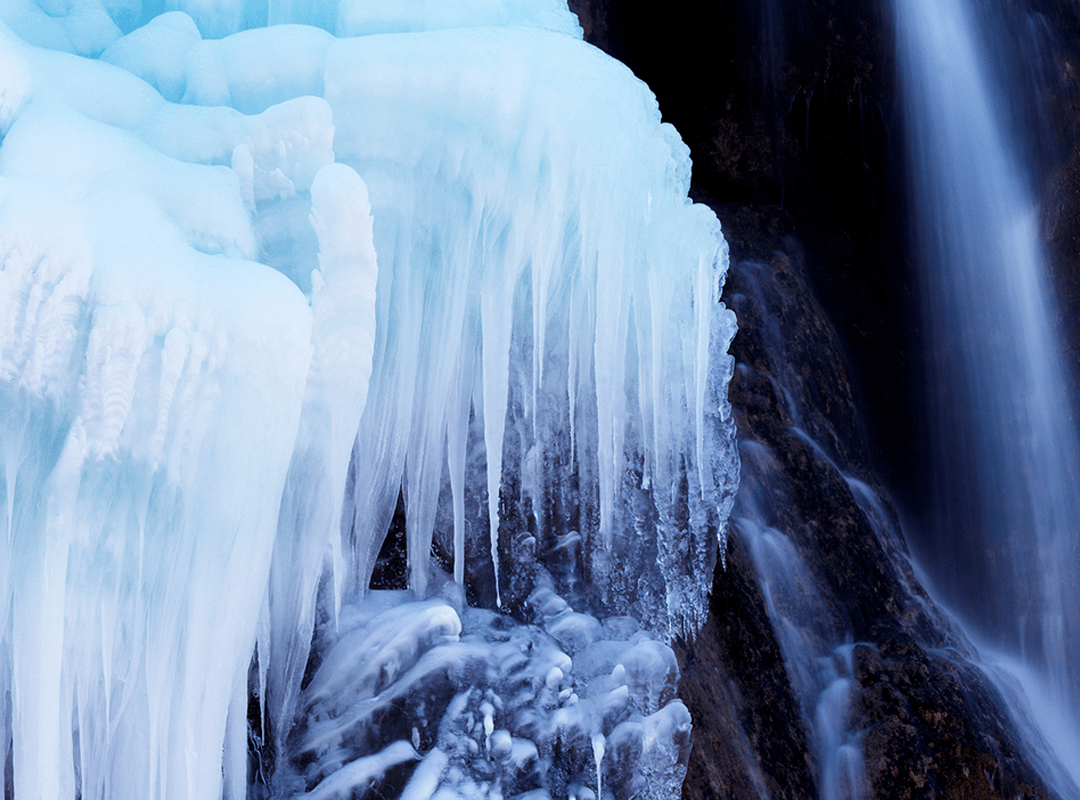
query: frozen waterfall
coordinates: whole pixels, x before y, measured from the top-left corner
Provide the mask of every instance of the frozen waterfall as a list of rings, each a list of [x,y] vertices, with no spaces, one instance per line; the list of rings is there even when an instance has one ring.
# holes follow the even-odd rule
[[[691,718],[676,696],[679,670],[667,641],[700,626],[739,471],[726,395],[735,318],[719,301],[728,255],[715,215],[688,200],[690,155],[649,92],[625,67],[584,43],[566,4],[549,0],[441,2],[219,2],[50,4],[13,0],[0,9],[0,494],[0,774],[16,800],[345,796],[368,789],[403,797],[671,797],[685,772]],[[369,589],[379,559],[396,559],[404,579],[391,589]],[[386,532],[404,523],[400,552]]]

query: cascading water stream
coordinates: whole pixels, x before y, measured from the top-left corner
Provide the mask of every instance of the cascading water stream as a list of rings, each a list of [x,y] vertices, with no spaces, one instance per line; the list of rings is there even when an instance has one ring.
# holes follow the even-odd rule
[[[856,678],[853,623],[820,564],[822,549],[837,547],[835,530],[814,525],[794,500],[797,490],[785,480],[783,445],[759,437],[752,421],[740,429],[740,485],[731,519],[738,538],[744,542],[767,620],[782,657],[784,671],[798,710],[788,723],[805,731],[815,795],[819,800],[857,800],[866,796],[860,687]],[[735,266],[735,290],[731,298],[752,343],[744,345],[761,356],[761,363],[740,363],[744,376],[756,372],[778,404],[769,418],[785,420],[784,432],[828,464],[838,478],[846,473],[817,440],[836,443],[836,432],[823,424],[803,382],[803,354],[796,340],[799,326],[784,314],[785,290],[797,295],[791,276],[777,277],[782,272],[775,266],[742,261]],[[769,791],[757,786],[758,797],[770,797]],[[817,348],[827,351],[827,346],[817,340]],[[853,485],[853,497],[860,496]]]
[[[859,731],[853,729],[851,707],[857,695],[852,658],[853,647],[849,635],[837,625],[827,605],[826,594],[790,538],[767,523],[767,515],[757,507],[756,468],[773,457],[757,443],[743,443],[742,450],[744,469],[736,525],[748,542],[772,625],[784,656],[791,683],[807,716],[806,725],[812,736],[818,768],[818,797],[822,800],[859,800],[862,780],[863,758]]]
[[[993,83],[981,25],[988,22],[965,0],[895,0],[898,46],[912,160],[912,185],[920,250],[927,341],[933,342],[929,430],[932,440],[932,543],[926,546],[930,571],[951,604],[994,646],[1015,653],[1026,666],[1043,674],[1060,721],[1075,720],[1080,693],[1080,590],[1076,579],[1080,509],[1080,452],[1067,398],[1066,374],[1052,327],[1044,258],[1038,239],[1038,211],[1005,121],[1004,104],[1010,101]]]

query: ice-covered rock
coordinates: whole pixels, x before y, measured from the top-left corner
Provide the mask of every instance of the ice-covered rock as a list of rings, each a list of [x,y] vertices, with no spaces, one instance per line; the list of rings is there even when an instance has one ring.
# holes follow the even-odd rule
[[[669,797],[678,790],[689,753],[690,719],[684,705],[673,696],[679,673],[671,649],[642,631],[625,640],[607,628],[593,647],[603,647],[607,663],[587,656],[575,661],[542,626],[520,624],[499,613],[459,606],[453,594],[420,603],[406,592],[375,592],[363,606],[352,606],[341,616],[339,632],[318,646],[321,663],[304,692],[293,760],[278,769],[290,791],[306,791],[310,797],[326,797],[361,784],[388,797],[407,779],[403,797],[523,797],[536,790],[558,798],[575,785],[606,796]],[[661,658],[641,660],[643,647]],[[392,746],[401,759],[392,762],[386,755]],[[405,762],[408,769],[395,774],[391,768]]]

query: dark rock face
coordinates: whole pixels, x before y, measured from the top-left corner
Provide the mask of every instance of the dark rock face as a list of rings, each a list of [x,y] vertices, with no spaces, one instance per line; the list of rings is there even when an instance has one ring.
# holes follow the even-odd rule
[[[797,701],[788,682],[782,654],[774,637],[744,541],[734,534],[729,545],[726,570],[718,570],[714,580],[710,618],[695,641],[681,646],[682,676],[680,692],[694,719],[691,756],[683,798],[691,799],[772,797],[787,800],[812,800],[815,796],[812,760]]]
[[[862,692],[860,713],[867,732],[864,744],[872,796],[884,800],[912,800],[924,797],[939,797],[954,800],[979,800],[1004,797],[1029,799],[1053,797],[1026,756],[1008,718],[1003,714],[999,699],[978,669],[960,658],[957,651],[949,658],[900,635],[876,648],[862,645],[856,649],[857,676]]]

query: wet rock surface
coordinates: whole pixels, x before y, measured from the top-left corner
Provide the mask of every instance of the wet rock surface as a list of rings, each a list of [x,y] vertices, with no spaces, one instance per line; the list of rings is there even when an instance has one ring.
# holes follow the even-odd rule
[[[954,800],[979,800],[1004,797],[1033,799],[1053,796],[1023,753],[1012,726],[1000,707],[1000,701],[977,668],[960,658],[959,650],[930,650],[907,637],[895,634],[877,646],[856,647],[857,675],[862,691],[860,712],[866,729],[865,750],[872,797],[890,800],[938,797]]]
[[[1036,28],[1042,37],[1046,54],[1038,74],[1040,91],[1037,96],[1041,113],[1049,118],[1055,135],[1043,156],[1043,172],[1040,196],[1044,238],[1050,259],[1054,288],[1059,299],[1057,322],[1066,344],[1067,363],[1072,372],[1073,406],[1080,409],[1080,385],[1075,378],[1080,375],[1080,8],[1074,3],[1041,0],[1034,3]]]
[[[743,485],[736,503],[726,570],[716,571],[709,623],[695,642],[684,645],[682,694],[695,720],[694,745],[683,798],[818,797],[823,769],[813,748],[813,712],[797,699],[758,580],[746,550],[743,490],[765,492],[768,524],[791,538],[813,575],[821,603],[835,629],[848,631],[853,643],[855,689],[849,726],[860,734],[864,759],[861,792],[867,798],[922,798],[1053,797],[1028,759],[1000,697],[980,669],[967,662],[974,650],[927,596],[912,574],[894,510],[869,469],[847,366],[835,334],[803,279],[798,241],[787,237],[767,263],[734,263],[725,295],[742,321],[733,350],[738,365],[731,390],[743,457]],[[881,506],[870,510],[856,495],[853,480],[872,488]]]
[[[812,759],[800,715],[800,709],[789,684],[780,648],[773,634],[745,544],[734,530],[729,545],[726,570],[717,570],[714,581],[710,617],[696,640],[678,647],[682,670],[680,693],[694,720],[688,776],[682,792],[685,799],[770,797],[797,800],[815,798]]]

